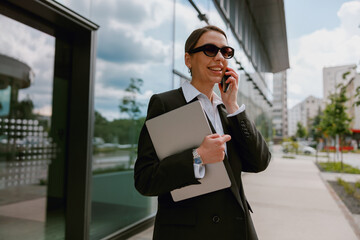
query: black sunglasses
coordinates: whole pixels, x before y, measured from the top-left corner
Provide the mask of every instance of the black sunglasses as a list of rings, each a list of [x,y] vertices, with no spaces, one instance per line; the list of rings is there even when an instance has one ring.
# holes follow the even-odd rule
[[[203,51],[206,56],[211,57],[215,57],[219,51],[219,49],[222,55],[225,59],[229,59],[233,57],[234,55],[234,50],[232,47],[226,46],[220,48],[213,44],[205,44],[205,45],[195,48],[187,52],[190,53],[195,53]]]

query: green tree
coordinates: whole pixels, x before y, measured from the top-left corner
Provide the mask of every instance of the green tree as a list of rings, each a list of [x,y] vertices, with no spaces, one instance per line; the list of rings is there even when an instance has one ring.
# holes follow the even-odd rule
[[[356,106],[360,106],[360,86],[358,86],[355,91],[356,91],[355,96],[356,99],[357,97],[357,100],[355,100],[354,105]],[[349,71],[345,72],[342,76],[342,77],[345,81],[346,79],[346,78],[349,74],[350,76],[350,73],[352,72]],[[356,65],[355,67],[352,69],[356,69]]]
[[[95,125],[101,125],[106,124],[104,125],[108,124],[108,120],[104,117],[97,111],[95,109]]]
[[[138,94],[141,93],[140,89],[143,84],[143,80],[138,78],[136,79],[131,77],[129,85],[125,90],[127,94],[122,98],[121,103],[119,106],[120,112],[128,114],[129,118],[134,120],[139,118],[141,114],[141,110],[140,109],[143,104],[140,103],[137,99]]]
[[[129,85],[125,90],[126,94],[122,99],[119,108],[121,113],[126,113],[129,117],[131,121],[131,125],[129,129],[130,133],[130,137],[129,141],[132,145],[130,153],[130,159],[129,163],[130,167],[134,162],[135,158],[135,152],[137,151],[135,148],[136,137],[138,136],[138,121],[141,115],[141,107],[144,105],[138,101],[137,97],[141,92],[140,90],[143,84],[143,80],[139,78],[131,78]]]
[[[109,121],[100,114],[99,112],[95,111],[94,137],[98,137],[103,139],[107,143],[131,144],[136,144],[138,136],[134,136],[136,137],[133,142],[130,142],[131,136],[132,133],[128,130],[134,125],[136,126],[135,133],[139,133],[142,126],[146,118],[142,117],[136,120],[128,119],[116,119]]]
[[[297,127],[296,136],[299,138],[305,138],[307,135],[307,131],[305,127],[303,126],[301,122],[299,122],[297,123]]]
[[[12,107],[12,114],[11,114],[13,118],[22,119],[34,119],[35,117],[35,115],[33,113],[34,105],[32,101],[29,97],[28,97],[23,100],[19,102],[14,103],[14,104]]]
[[[316,141],[323,137],[323,133],[321,128],[320,127],[321,117],[322,115],[321,110],[319,107],[318,113],[312,120],[312,122],[310,128],[309,136]]]
[[[346,93],[346,87],[342,84],[337,85],[337,91],[329,96],[330,103],[325,108],[323,116],[321,117],[320,128],[329,136],[336,139],[336,147],[339,139],[339,144],[341,149],[343,137],[347,134],[351,134],[350,128],[350,124],[352,120],[346,112],[347,108],[345,104],[348,100]],[[337,147],[335,151],[338,151]],[[335,156],[338,156],[337,152]]]
[[[357,106],[360,106],[360,85],[358,88],[357,86],[355,97],[357,97],[357,101],[356,99],[355,104]]]

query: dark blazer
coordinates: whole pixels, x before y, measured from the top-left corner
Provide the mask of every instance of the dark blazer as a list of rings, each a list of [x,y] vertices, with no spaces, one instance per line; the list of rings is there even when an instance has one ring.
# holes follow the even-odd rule
[[[267,144],[252,122],[247,117],[245,111],[235,116],[228,118],[224,105],[219,105],[218,109],[225,134],[229,134],[232,138],[227,144],[227,157],[223,159],[232,183],[232,187],[178,202],[173,201],[170,192],[175,189],[192,184],[200,184],[194,175],[192,149],[188,149],[159,161],[145,124],[140,134],[138,146],[138,156],[134,169],[135,187],[140,193],[146,196],[158,196],[158,208],[155,222],[153,239],[180,240],[222,239],[226,240],[241,239],[253,240],[257,237],[250,214],[251,209],[246,199],[242,185],[241,172],[259,172],[265,170],[269,163],[271,156]],[[152,96],[148,107],[147,120],[187,104],[181,88]]]

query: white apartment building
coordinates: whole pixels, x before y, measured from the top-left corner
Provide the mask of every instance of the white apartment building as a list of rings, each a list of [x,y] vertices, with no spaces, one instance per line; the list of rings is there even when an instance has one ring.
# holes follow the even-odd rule
[[[303,111],[304,106],[300,103],[298,103],[288,111],[288,135],[291,136],[295,136],[297,129],[297,123],[300,122],[305,126],[306,122],[306,121],[304,118],[304,109]]]
[[[286,71],[285,71],[274,74],[273,79],[273,112],[272,110],[273,116],[273,125],[275,132],[274,141],[276,142],[280,141],[284,138],[288,137],[288,121],[287,98],[287,76]]]
[[[346,86],[346,90],[349,100],[346,105],[348,109],[348,115],[354,119],[351,124],[351,128],[354,129],[360,130],[360,106],[354,106],[356,90],[356,88],[360,86],[360,74],[356,70],[356,64],[351,64],[353,65],[348,65],[331,67],[323,68],[323,80],[324,88],[323,86],[324,94],[324,100],[326,101],[331,93],[334,93],[335,86],[341,83]]]
[[[347,65],[323,68],[323,80],[324,88],[323,86],[324,94],[324,104],[330,101],[328,99],[329,95],[335,92],[335,86],[341,83],[346,87],[346,94],[349,99],[346,104],[348,116],[352,118],[352,122],[350,124],[350,129],[352,132],[351,141],[355,140],[358,147],[360,144],[360,106],[355,106],[355,101],[360,98],[355,98],[356,90],[360,85],[360,75],[355,64]],[[355,145],[352,142],[351,145]]]
[[[354,64],[350,64],[352,65],[348,65],[329,67],[324,67],[323,70],[323,98],[325,102],[328,102],[328,98],[330,94],[334,93],[337,85],[341,83],[345,85],[348,85],[352,78],[353,79],[356,75],[356,67],[358,67]]]
[[[360,87],[360,73],[356,73],[355,77],[351,78],[350,80],[346,86],[346,90],[347,96],[349,99],[346,105],[348,112],[349,116],[353,119],[350,125],[350,127],[353,132],[357,132],[360,133],[360,106],[356,106],[355,103],[359,98],[360,97],[355,97],[356,91],[357,88]]]
[[[309,130],[311,125],[312,125],[312,120],[324,109],[323,107],[323,103],[322,99],[314,97],[315,96],[310,96],[306,98],[306,99],[299,103],[289,110],[288,119],[289,119],[288,124],[288,132],[289,136],[295,136],[297,129],[297,123],[299,122]]]

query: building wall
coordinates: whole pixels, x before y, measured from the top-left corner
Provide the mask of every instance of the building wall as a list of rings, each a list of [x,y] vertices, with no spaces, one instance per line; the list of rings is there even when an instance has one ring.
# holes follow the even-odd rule
[[[355,103],[359,98],[359,95],[358,97],[354,96],[356,95],[356,90],[360,85],[360,74],[356,73],[355,77],[350,80],[346,88],[346,94],[349,99],[346,105],[348,114],[351,119],[352,117],[352,121],[350,125],[351,129],[360,130],[360,106],[356,106]]]
[[[65,6],[86,17],[100,26],[97,35],[97,47],[95,73],[95,88],[94,108],[95,112],[92,166],[92,210],[90,230],[90,239],[101,239],[154,215],[156,211],[156,198],[140,196],[133,186],[133,168],[136,157],[137,138],[143,122],[150,97],[154,94],[179,87],[183,81],[191,78],[184,63],[184,44],[186,39],[193,30],[208,24],[199,18],[199,9],[209,22],[225,30],[228,36],[229,45],[235,47],[235,58],[229,61],[229,66],[240,71],[238,101],[245,104],[247,113],[267,139],[271,139],[272,133],[271,105],[273,100],[272,87],[273,74],[264,71],[271,69],[271,63],[264,46],[265,39],[261,39],[247,1],[224,0],[220,1],[204,0],[195,2],[196,8],[188,0],[120,1],[105,0],[101,1],[87,0],[58,0]],[[132,97],[140,109],[140,113],[122,110],[127,97]],[[50,44],[44,39],[44,49]]]
[[[312,119],[318,115],[324,108],[323,107],[323,103],[322,99],[317,98],[313,96],[310,96],[306,98],[306,99],[299,103],[289,110],[289,136],[295,136],[297,129],[297,123],[299,122],[309,130],[312,122]]]
[[[273,80],[273,109],[272,111],[274,132],[275,131],[274,141],[279,141],[284,138],[288,137],[288,121],[287,98],[287,83],[286,72],[275,73]]]
[[[304,125],[305,123],[306,125],[304,117],[303,119],[304,114],[303,105],[300,103],[299,103],[289,110],[288,122],[288,126],[289,132],[288,131],[289,136],[295,136],[297,128],[297,123],[300,122]]]
[[[347,85],[351,79],[355,76],[356,72],[356,65],[352,64],[352,65],[337,66],[331,67],[324,67],[323,70],[323,98],[325,102],[328,102],[328,98],[330,94],[334,93],[337,85],[341,83],[345,85]],[[344,79],[344,74],[347,74],[346,75]]]
[[[329,102],[328,98],[330,94],[335,92],[336,87],[335,86],[339,84],[343,84],[346,88],[347,95],[349,100],[346,104],[347,108],[347,112],[349,116],[353,119],[350,125],[352,129],[360,129],[360,106],[354,106],[356,90],[357,87],[360,86],[360,78],[356,68],[356,64],[352,64],[350,65],[338,66],[323,68],[324,97],[324,104]]]

